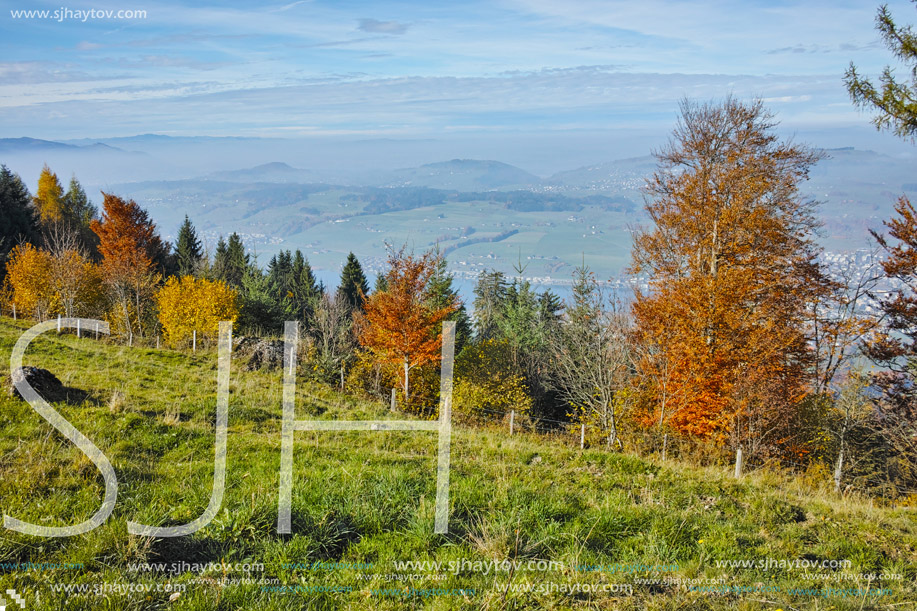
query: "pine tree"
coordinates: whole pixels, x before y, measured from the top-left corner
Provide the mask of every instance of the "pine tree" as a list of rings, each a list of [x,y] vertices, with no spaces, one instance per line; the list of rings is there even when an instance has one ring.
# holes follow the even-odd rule
[[[6,263],[12,249],[21,242],[30,243],[39,242],[40,236],[38,225],[39,219],[37,212],[34,207],[28,190],[18,175],[12,172],[4,165],[0,165],[0,285],[5,275]]]
[[[202,246],[195,229],[187,214],[179,230],[175,250],[176,264],[179,276],[196,275],[203,257]]]
[[[240,305],[239,322],[240,328],[243,332],[253,334],[270,334],[279,333],[285,320],[284,314],[273,294],[271,284],[267,275],[255,264],[250,264],[243,275],[239,292],[239,301]]]
[[[222,235],[218,243],[214,263],[214,271],[216,278],[224,281],[232,288],[238,289],[242,287],[242,281],[250,262],[249,256],[246,252],[240,236],[234,232],[230,237],[228,243],[223,241]]]
[[[443,308],[456,303],[457,307],[447,320],[456,322],[455,347],[456,353],[460,353],[462,349],[471,338],[471,323],[464,304],[460,298],[457,291],[453,286],[453,275],[447,271],[447,260],[440,256],[435,265],[434,271],[431,277],[427,288],[431,306],[435,309]]]
[[[484,272],[479,276],[473,292],[475,296],[474,303],[474,323],[477,340],[495,339],[500,336],[499,322],[502,316],[508,287],[505,276],[501,271],[493,270],[489,272]]]
[[[63,195],[63,219],[67,230],[75,235],[79,248],[84,251],[93,259],[100,259],[98,248],[99,242],[98,237],[91,229],[91,224],[98,216],[98,210],[91,202],[82,186],[75,176],[72,176],[67,192]]]
[[[380,273],[376,277],[374,283],[373,289],[373,293],[382,292],[386,291],[388,288],[388,279],[384,274]]]
[[[892,67],[886,66],[880,75],[878,88],[867,78],[861,77],[852,61],[846,72],[844,80],[849,94],[857,106],[878,111],[878,115],[872,120],[878,129],[892,129],[896,135],[905,138],[917,138],[917,36],[910,26],[899,27],[894,21],[886,4],[879,8],[876,20],[876,25],[886,45],[896,58],[909,65],[910,82],[902,82],[895,79]]]
[[[349,252],[345,265],[342,271],[341,278],[338,290],[352,311],[363,307],[364,301],[369,292],[369,287],[362,267],[354,253]]]

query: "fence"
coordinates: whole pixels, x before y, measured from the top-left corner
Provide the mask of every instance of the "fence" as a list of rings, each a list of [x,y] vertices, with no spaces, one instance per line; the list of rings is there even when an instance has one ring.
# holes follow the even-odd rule
[[[473,421],[476,426],[483,421],[490,424],[502,423],[501,428],[505,427],[509,436],[523,432],[537,435],[584,449],[589,445],[587,437],[587,426],[583,423],[535,417],[515,410],[503,411],[484,408],[476,408],[468,412],[453,412],[453,418],[458,421]],[[786,467],[804,469],[809,465],[787,460],[751,460],[744,456],[741,448],[736,451],[733,473],[733,478],[740,479],[749,471],[777,467]],[[64,331],[61,326],[62,317],[58,315],[57,333],[68,332],[80,337],[100,338],[98,327],[81,328],[78,324],[75,331]],[[388,407],[391,412],[396,412],[398,407],[397,390],[392,388]],[[149,337],[143,338],[143,343],[160,350],[163,344],[159,335],[154,339]],[[186,343],[193,353],[198,351],[198,338],[197,331],[193,331],[192,336]],[[661,460],[666,461],[669,443],[667,434],[662,437]],[[120,337],[124,345],[133,347],[135,343],[133,332]],[[14,320],[18,320],[19,314],[14,305],[8,309]],[[344,369],[342,366],[340,383],[342,393],[344,390]],[[202,337],[204,349],[210,347],[210,340]],[[0,306],[0,315],[6,313],[4,307]]]

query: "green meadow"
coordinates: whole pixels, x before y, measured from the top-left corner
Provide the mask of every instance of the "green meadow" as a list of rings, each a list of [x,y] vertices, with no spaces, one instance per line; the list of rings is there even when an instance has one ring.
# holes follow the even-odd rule
[[[277,535],[281,415],[281,371],[246,371],[237,359],[232,365],[226,491],[220,512],[208,526],[190,536],[157,539],[127,534],[128,520],[155,525],[183,524],[197,518],[208,504],[213,476],[217,361],[213,346],[194,354],[50,333],[32,343],[24,363],[52,370],[69,390],[68,399],[53,405],[109,457],[119,478],[118,502],[109,521],[87,534],[68,538],[38,538],[0,529],[0,590],[16,589],[30,609],[594,609],[810,609],[814,610],[913,609],[917,600],[917,519],[912,507],[882,507],[863,497],[834,495],[827,478],[757,470],[736,481],[728,464],[704,466],[579,446],[571,437],[520,432],[510,437],[503,422],[475,426],[458,419],[453,428],[449,534],[434,535],[436,433],[421,432],[296,432],[292,535]],[[0,507],[5,514],[41,525],[62,526],[85,520],[99,508],[104,486],[95,465],[26,404],[4,393],[0,399]],[[337,420],[405,419],[381,404],[302,381],[297,386],[297,418]],[[14,343],[30,323],[1,318],[0,359],[6,364]]]

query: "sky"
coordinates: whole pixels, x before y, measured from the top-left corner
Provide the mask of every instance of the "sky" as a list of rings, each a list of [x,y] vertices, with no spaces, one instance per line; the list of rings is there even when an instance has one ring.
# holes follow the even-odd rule
[[[671,130],[680,98],[761,97],[789,129],[822,130],[868,127],[869,116],[853,107],[843,87],[842,74],[852,60],[866,74],[875,74],[892,59],[873,27],[878,3],[846,0],[786,1],[493,0],[482,2],[394,2],[302,0],[290,2],[155,2],[148,0],[98,0],[77,4],[1,0],[0,17],[0,137],[32,137],[56,140],[113,137],[150,133],[178,136],[334,137],[415,139],[537,133],[588,134],[604,130]],[[913,3],[895,0],[889,6],[901,24],[917,21]],[[17,11],[49,11],[47,18],[25,16]]]

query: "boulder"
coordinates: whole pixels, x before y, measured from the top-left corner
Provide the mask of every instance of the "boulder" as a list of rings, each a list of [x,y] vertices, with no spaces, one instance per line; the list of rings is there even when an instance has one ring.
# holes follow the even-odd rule
[[[29,366],[24,366],[15,371],[7,380],[8,391],[10,395],[22,399],[21,395],[15,387],[15,383],[24,380],[44,399],[50,403],[67,399],[67,392],[61,381],[48,370]]]
[[[239,337],[233,341],[235,355],[246,361],[245,369],[249,371],[261,369],[275,369],[283,366],[283,340],[270,340],[254,337]]]

